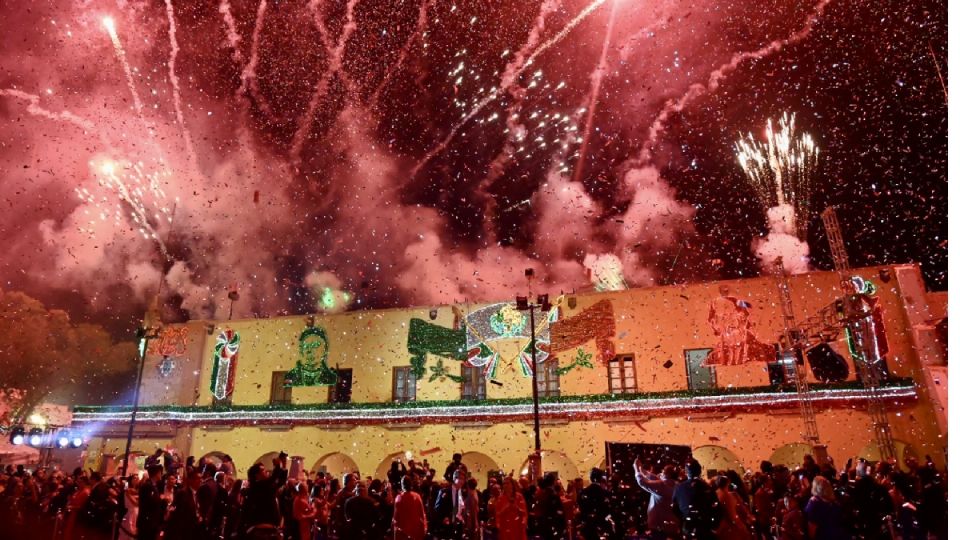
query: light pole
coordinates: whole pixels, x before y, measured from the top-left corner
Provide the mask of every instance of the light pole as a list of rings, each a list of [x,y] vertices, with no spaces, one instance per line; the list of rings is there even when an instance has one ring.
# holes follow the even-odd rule
[[[123,463],[120,475],[120,484],[122,487],[127,474],[132,442],[139,402],[140,387],[141,387],[147,349],[150,340],[156,338],[158,334],[158,329],[152,329],[141,327],[137,329],[139,361],[139,366],[136,384],[134,391],[133,405],[129,424]],[[120,523],[127,510],[125,493],[121,492],[118,498],[118,510],[114,525],[113,536],[114,540],[119,537]]]
[[[530,319],[530,350],[532,379],[534,434],[534,452],[528,459],[530,477],[536,480],[541,474],[541,447],[539,401],[539,388],[537,358],[535,312],[538,305],[544,313],[550,310],[549,298],[547,294],[538,295],[536,304],[530,302],[526,296],[517,296],[517,311],[529,311]],[[527,269],[526,274],[528,278],[532,278],[533,273],[532,269]]]

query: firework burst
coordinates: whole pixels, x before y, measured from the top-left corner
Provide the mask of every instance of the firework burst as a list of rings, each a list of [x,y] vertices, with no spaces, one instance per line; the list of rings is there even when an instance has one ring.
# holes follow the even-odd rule
[[[113,221],[118,228],[128,219],[132,222],[141,236],[146,240],[155,242],[165,258],[170,258],[166,247],[157,229],[165,224],[169,226],[173,219],[173,208],[169,206],[167,196],[161,185],[172,175],[168,170],[160,172],[149,171],[142,162],[133,163],[104,157],[97,157],[89,162],[91,171],[104,193],[97,194],[84,187],[79,187],[75,190],[80,200],[96,208],[96,215],[90,218],[105,221]],[[94,234],[93,221],[89,229],[81,228],[80,233]]]
[[[775,126],[773,120],[768,118],[764,142],[756,140],[751,133],[738,139],[735,150],[738,162],[766,208],[787,205],[793,206],[796,222],[792,224],[799,238],[804,239],[809,211],[809,197],[812,175],[818,163],[819,150],[810,134],[795,132],[795,114],[784,112]]]

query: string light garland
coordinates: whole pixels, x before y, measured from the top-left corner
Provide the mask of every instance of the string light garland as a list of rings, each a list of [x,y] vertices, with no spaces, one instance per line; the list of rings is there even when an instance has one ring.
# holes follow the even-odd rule
[[[283,424],[318,421],[337,423],[375,424],[396,422],[445,423],[454,421],[494,420],[498,421],[521,420],[529,417],[529,399],[387,403],[291,405],[280,406],[184,407],[143,407],[137,415],[142,421],[211,424]],[[650,414],[680,414],[711,411],[745,412],[799,406],[797,394],[785,388],[780,391],[768,387],[730,388],[710,395],[705,392],[667,392],[627,395],[567,396],[542,400],[541,411],[545,418],[568,419],[599,419],[627,415]],[[824,405],[848,405],[868,400],[871,392],[858,383],[839,385],[812,385],[809,396],[812,401]],[[129,412],[122,407],[74,407],[75,423],[121,423],[129,420]],[[917,398],[917,391],[911,379],[886,382],[879,391],[882,398],[899,403]]]

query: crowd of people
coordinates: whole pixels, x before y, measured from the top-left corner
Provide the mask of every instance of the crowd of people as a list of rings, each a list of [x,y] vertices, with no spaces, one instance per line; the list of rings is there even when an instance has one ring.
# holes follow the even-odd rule
[[[350,472],[338,478],[289,466],[287,455],[281,452],[270,468],[255,462],[240,479],[229,455],[216,462],[189,458],[182,465],[161,449],[146,459],[145,472],[120,479],[78,469],[72,473],[8,467],[0,472],[0,537],[74,540],[110,538],[227,540],[453,539],[462,540],[683,538],[752,539],[947,539],[946,483],[943,475],[929,460],[924,464],[908,459],[903,469],[887,462],[849,461],[842,470],[816,463],[809,455],[797,469],[762,461],[758,471],[741,476],[735,471],[721,471],[704,480],[701,465],[692,457],[683,464],[646,463],[640,459],[609,476],[605,470],[592,469],[588,483],[579,478],[562,481],[553,472],[536,479],[499,473],[484,474],[482,490],[475,471],[469,471],[457,453],[440,476],[426,461],[394,462],[385,478],[377,479]]]

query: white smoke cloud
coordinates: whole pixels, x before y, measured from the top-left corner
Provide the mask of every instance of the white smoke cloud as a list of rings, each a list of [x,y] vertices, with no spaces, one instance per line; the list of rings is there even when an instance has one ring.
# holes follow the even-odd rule
[[[767,236],[755,239],[752,246],[755,256],[760,260],[763,270],[769,274],[775,270],[777,257],[782,258],[784,269],[787,274],[796,274],[810,272],[809,259],[810,248],[807,243],[799,239],[796,235],[795,211],[791,205],[785,204],[768,209],[767,214],[768,227],[770,232]]]
[[[590,272],[590,278],[597,291],[614,291],[627,289],[623,274],[623,265],[620,259],[616,255],[607,253],[599,255],[589,254],[584,258],[584,265]]]

